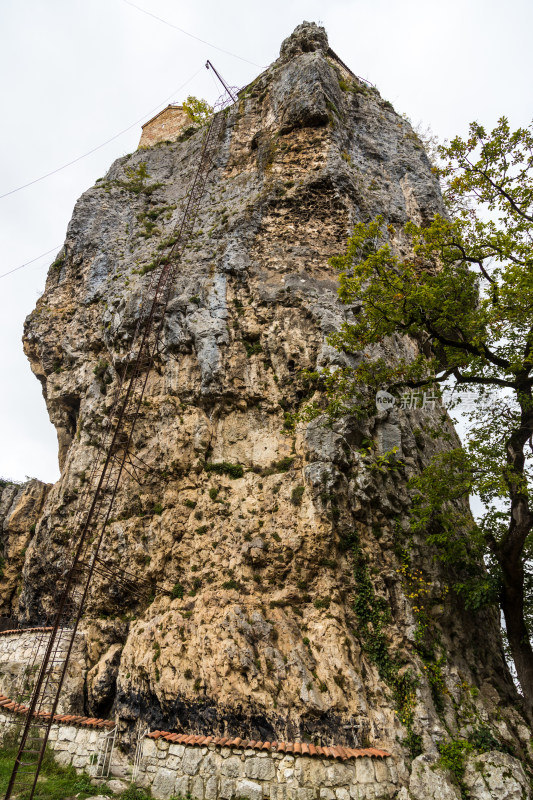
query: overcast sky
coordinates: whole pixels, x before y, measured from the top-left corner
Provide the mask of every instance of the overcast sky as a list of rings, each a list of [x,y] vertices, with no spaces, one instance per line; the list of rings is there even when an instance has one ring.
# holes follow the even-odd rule
[[[261,3],[239,0],[192,2],[173,0],[132,0],[138,6],[206,41],[207,45],[135,9],[124,0],[0,0],[0,48],[2,125],[0,132],[0,195],[81,156],[130,126],[127,132],[65,170],[0,200],[0,275],[62,244],[76,198],[106,172],[114,159],[136,149],[142,123],[170,101],[181,102],[189,93],[213,101],[219,93],[203,65],[208,57],[231,85],[244,86],[278,56],[280,43],[303,20],[322,22],[328,33],[331,46],[355,73],[372,81],[400,113],[405,113],[416,123],[428,124],[441,139],[464,133],[473,119],[491,127],[502,114],[508,116],[513,126],[528,124],[532,117],[533,5],[530,0],[424,0],[271,0]],[[48,419],[39,384],[30,371],[20,344],[23,322],[43,289],[52,254],[0,280],[0,376],[0,476],[23,480],[27,474],[50,482],[58,478],[56,435]]]

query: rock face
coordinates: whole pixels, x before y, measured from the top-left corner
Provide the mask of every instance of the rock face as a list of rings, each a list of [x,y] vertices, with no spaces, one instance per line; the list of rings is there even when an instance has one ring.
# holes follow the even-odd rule
[[[280,59],[245,89],[229,112],[193,239],[182,262],[167,313],[160,359],[150,374],[134,443],[139,469],[124,476],[102,552],[109,565],[175,591],[141,600],[109,579],[97,578],[83,625],[88,645],[88,709],[114,710],[124,730],[141,716],[152,727],[283,740],[307,737],[323,744],[377,745],[395,752],[401,782],[407,783],[410,760],[422,752],[435,756],[439,741],[488,731],[494,742],[523,759],[529,736],[503,655],[495,611],[466,612],[448,589],[449,574],[423,542],[410,537],[407,480],[447,443],[431,430],[456,435],[441,408],[383,408],[364,421],[348,417],[330,427],[321,418],[292,426],[292,415],[320,395],[302,373],[351,363],[328,344],[326,337],[359,310],[338,303],[336,276],[327,259],[341,251],[354,222],[381,214],[394,225],[428,219],[443,209],[438,186],[421,143],[409,125],[378,92],[353,76],[330,50],[324,30],[304,22],[282,45]],[[165,250],[181,212],[202,143],[202,130],[179,142],[162,144],[120,159],[77,203],[62,252],[49,270],[46,290],[26,322],[24,346],[58,432],[61,479],[50,491],[34,536],[26,547],[22,590],[16,611],[22,624],[42,622],[54,607],[54,588],[72,549],[71,524],[107,415],[121,357],[128,347],[154,258]],[[380,455],[396,446],[404,466],[373,468],[365,454],[370,443]],[[389,359],[414,344],[392,340],[382,354]]]
[[[0,630],[16,627],[17,593],[22,590],[22,572],[27,548],[34,534],[48,492],[52,486],[32,479],[22,485],[1,481],[0,484]]]

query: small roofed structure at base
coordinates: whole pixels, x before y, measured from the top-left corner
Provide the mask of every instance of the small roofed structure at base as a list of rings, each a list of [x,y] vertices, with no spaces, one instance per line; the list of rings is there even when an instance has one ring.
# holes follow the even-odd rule
[[[142,127],[142,133],[138,147],[138,149],[150,147],[162,141],[176,141],[186,128],[190,127],[193,123],[189,115],[180,105],[170,104],[165,108],[145,123]]]

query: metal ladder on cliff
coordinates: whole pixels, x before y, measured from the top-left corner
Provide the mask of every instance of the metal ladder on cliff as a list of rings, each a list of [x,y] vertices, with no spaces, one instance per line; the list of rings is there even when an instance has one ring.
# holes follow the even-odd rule
[[[109,422],[96,455],[86,489],[80,500],[75,520],[76,548],[58,592],[56,614],[28,706],[24,708],[24,726],[6,794],[5,800],[24,793],[25,800],[32,800],[36,786],[78,628],[94,576],[106,571],[105,561],[99,557],[105,538],[106,529],[129,454],[133,446],[133,436],[149,374],[160,351],[160,342],[166,311],[178,267],[192,235],[209,175],[225,123],[223,109],[235,103],[237,97],[214,70],[225,87],[225,95],[205,132],[197,166],[183,214],[175,230],[174,243],[164,258],[160,257],[143,297],[132,345],[116,389],[109,416]],[[125,573],[124,581],[134,588],[136,577]]]

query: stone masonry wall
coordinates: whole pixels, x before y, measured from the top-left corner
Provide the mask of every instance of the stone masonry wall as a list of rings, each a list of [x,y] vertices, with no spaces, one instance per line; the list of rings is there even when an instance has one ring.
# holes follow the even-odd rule
[[[69,725],[56,724],[52,725],[49,737],[49,746],[54,752],[56,761],[64,766],[71,765],[81,771],[88,771],[94,760],[93,756],[97,755],[100,745],[109,730],[102,728],[98,729]],[[5,736],[15,732],[15,726],[21,726],[24,722],[23,718],[7,713],[0,713],[0,742],[4,741]]]
[[[0,634],[0,693],[15,700],[28,697],[33,679],[36,673],[35,667],[39,667],[48,643],[49,634],[45,628],[21,631],[7,631]],[[67,710],[72,713],[82,712],[83,708],[84,677],[86,669],[86,649],[84,636],[80,634],[76,638],[66,677],[64,688],[58,709],[58,714]],[[35,665],[30,674],[25,674],[27,667]]]
[[[151,120],[150,120],[143,126],[141,138],[139,144],[139,148],[144,148],[151,147],[155,144],[162,141],[175,141],[187,126],[188,127],[192,125],[191,119],[181,106],[169,106]]]
[[[373,758],[366,756],[341,762],[336,760],[274,752],[259,752],[253,749],[233,747],[218,748],[213,744],[198,747],[148,738],[144,740],[142,756],[136,782],[150,790],[154,798],[161,800],[190,793],[195,800],[231,800],[234,796],[251,800],[382,800],[393,796],[398,789],[397,775],[392,758]],[[77,770],[90,772],[104,739],[111,729],[55,723],[51,726],[49,745],[59,763],[64,766],[72,765]],[[110,773],[124,776],[130,773],[131,766],[119,748],[115,746]],[[22,721],[17,715],[3,712],[0,716],[0,741]]]
[[[217,748],[213,745],[195,747],[146,738],[144,742],[143,755],[138,781],[143,787],[151,789],[153,797],[163,799],[189,792],[198,800],[231,800],[234,796],[253,800],[367,800],[392,797],[398,789],[396,771],[391,758],[378,759],[363,757],[342,762],[329,759],[229,747]]]

